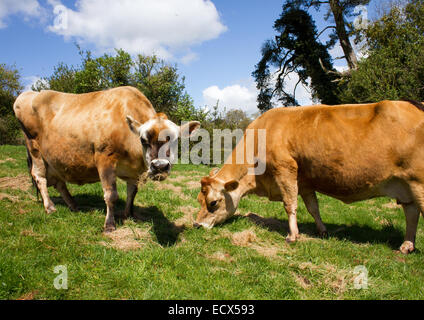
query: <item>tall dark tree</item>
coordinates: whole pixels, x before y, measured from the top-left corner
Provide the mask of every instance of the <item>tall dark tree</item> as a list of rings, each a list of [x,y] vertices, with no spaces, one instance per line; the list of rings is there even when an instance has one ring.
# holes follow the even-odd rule
[[[318,99],[327,104],[336,104],[338,100],[336,91],[337,87],[334,81],[336,77],[335,72],[327,72],[326,70],[334,71],[331,58],[328,52],[328,47],[319,42],[317,29],[313,20],[309,13],[297,7],[285,6],[285,10],[274,23],[274,28],[278,33],[273,40],[266,41],[262,49],[262,58],[256,66],[253,74],[259,90],[258,100],[258,108],[263,112],[273,107],[273,98],[277,99],[284,105],[298,105],[296,98],[296,88],[300,83],[311,88],[313,98]],[[287,76],[293,72],[299,74],[299,80],[295,87],[294,92],[287,92],[285,87]],[[276,74],[272,72],[271,68],[277,68]]]
[[[338,41],[344,53],[344,58],[346,59],[348,66],[351,70],[357,69],[358,63],[350,38],[354,31],[353,23],[349,19],[357,15],[354,11],[356,6],[363,5],[367,5],[371,0],[287,0],[283,10],[294,6],[308,10],[313,8],[320,12],[322,8],[327,9],[327,11],[324,17],[326,21],[330,20],[334,22],[334,25],[330,24],[323,30],[320,33],[328,29],[333,29],[333,31],[330,35],[329,47],[333,46]]]

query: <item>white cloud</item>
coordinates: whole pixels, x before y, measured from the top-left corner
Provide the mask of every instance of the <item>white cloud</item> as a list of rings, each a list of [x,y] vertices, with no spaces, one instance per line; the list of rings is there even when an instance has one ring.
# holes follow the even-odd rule
[[[225,107],[227,111],[233,109],[240,109],[244,111],[249,114],[253,113],[258,111],[257,106],[256,100],[257,94],[257,90],[253,87],[247,87],[236,84],[234,85],[228,86],[221,89],[215,85],[209,87],[203,90],[203,97],[204,103],[209,107],[213,107],[219,100],[219,105],[221,111]]]
[[[285,86],[284,90],[288,93],[294,94],[293,93],[295,88],[296,87],[296,94],[295,97],[298,102],[300,106],[312,105],[313,103],[311,95],[309,89],[304,87],[300,82],[297,86],[295,85],[299,82],[299,77],[297,73],[293,72],[288,74],[285,82]]]
[[[252,78],[242,84],[236,84],[228,86],[221,89],[216,85],[211,86],[203,90],[203,104],[207,106],[209,109],[216,105],[217,101],[219,101],[219,109],[222,111],[225,107],[227,111],[233,109],[241,109],[250,115],[259,111],[256,100],[258,95],[258,91],[255,86],[254,80]],[[311,95],[308,88],[305,88],[302,84],[298,84],[296,91],[296,98],[300,105],[310,105],[314,104],[312,100]],[[286,77],[285,88],[286,92],[292,93],[299,78],[296,73],[291,73]],[[283,106],[276,101],[275,107]]]
[[[191,61],[195,56],[190,51],[191,46],[216,38],[228,28],[221,22],[219,14],[213,3],[209,0],[160,0],[155,1],[147,0],[79,0],[76,4],[76,11],[58,4],[58,0],[48,0],[55,9],[55,22],[47,28],[51,31],[62,36],[66,39],[72,39],[83,43],[94,44],[98,50],[108,51],[114,48],[122,48],[132,53],[156,54],[165,59],[171,59],[178,55],[183,56],[185,61]]]
[[[22,14],[25,19],[36,17],[40,17],[43,11],[37,0],[0,0],[0,29],[7,27],[5,20],[9,15],[18,14]]]
[[[180,59],[183,64],[187,65],[194,61],[198,60],[198,55],[196,53],[192,52],[188,52],[187,54]]]
[[[24,84],[25,84],[24,91],[30,91],[32,90],[32,86],[36,84],[37,82],[38,81],[43,79],[37,76],[28,76],[23,78]]]

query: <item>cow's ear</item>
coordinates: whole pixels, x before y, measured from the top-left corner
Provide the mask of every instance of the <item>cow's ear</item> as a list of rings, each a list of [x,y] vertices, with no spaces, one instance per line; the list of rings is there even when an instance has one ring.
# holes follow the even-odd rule
[[[199,127],[200,129],[200,122],[196,121],[191,121],[185,124],[180,127],[180,136],[183,138],[187,138],[191,136]]]
[[[127,123],[129,127],[134,133],[139,134],[138,128],[139,129],[141,125],[142,124],[130,116],[128,115],[127,114],[126,119]]]
[[[230,192],[236,190],[238,188],[239,184],[236,180],[232,180],[230,181],[225,183],[224,187],[227,192]]]

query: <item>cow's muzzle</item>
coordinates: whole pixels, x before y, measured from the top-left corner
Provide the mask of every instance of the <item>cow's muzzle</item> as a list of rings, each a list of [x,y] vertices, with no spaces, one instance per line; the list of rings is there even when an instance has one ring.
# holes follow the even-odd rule
[[[151,162],[149,174],[153,180],[160,180],[158,181],[164,180],[168,176],[171,169],[171,165],[169,161],[164,159],[156,159]]]

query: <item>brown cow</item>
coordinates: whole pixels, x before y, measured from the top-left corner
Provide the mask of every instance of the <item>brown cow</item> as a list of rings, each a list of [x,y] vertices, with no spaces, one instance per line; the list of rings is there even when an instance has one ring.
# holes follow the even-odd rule
[[[124,218],[132,214],[134,197],[137,191],[137,182],[140,174],[147,171],[151,178],[163,179],[169,173],[173,156],[169,145],[177,140],[182,132],[190,134],[200,126],[199,121],[188,122],[183,129],[167,119],[166,115],[161,113],[157,114],[148,99],[137,89],[130,87],[121,87],[104,91],[82,94],[67,94],[53,91],[29,92],[22,93],[17,99],[14,105],[15,114],[21,123],[25,136],[32,176],[41,194],[46,212],[50,213],[55,211],[55,207],[48,194],[47,187],[52,185],[59,191],[67,205],[73,210],[78,209],[66,186],[66,182],[82,185],[101,181],[107,208],[107,212],[104,227],[105,231],[115,231],[114,205],[118,197],[116,182],[117,176],[127,182],[127,197]],[[159,151],[162,146],[167,149],[165,153],[168,157],[158,158]],[[159,137],[160,132],[165,132],[166,140]]]
[[[266,164],[265,172],[260,175],[249,175],[248,170],[253,164],[235,164],[236,150],[246,145],[239,143],[223,167],[217,172],[211,172],[210,176],[201,180],[202,189],[198,196],[201,208],[194,225],[209,228],[224,221],[234,214],[241,198],[249,192],[268,197],[271,201],[282,201],[288,216],[290,231],[286,241],[291,242],[296,240],[299,234],[296,215],[298,194],[302,197],[309,212],[314,218],[320,235],[327,234],[326,228],[321,220],[317,199],[315,192],[319,192],[349,203],[382,196],[395,198],[403,207],[406,218],[406,231],[405,240],[400,249],[404,254],[414,251],[416,231],[420,212],[424,212],[424,117],[423,106],[419,103],[383,101],[379,103],[358,105],[324,106],[325,105],[294,108],[279,108],[270,110],[251,123],[247,129],[266,129],[266,153],[258,154],[257,138],[254,147],[256,159]]]

